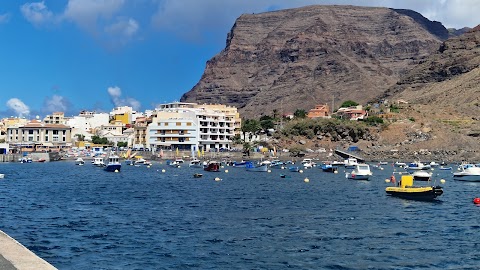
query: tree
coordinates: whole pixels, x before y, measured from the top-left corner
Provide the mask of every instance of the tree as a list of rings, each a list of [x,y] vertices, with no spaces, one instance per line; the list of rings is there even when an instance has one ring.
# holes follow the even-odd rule
[[[80,134],[75,134],[75,136],[77,139],[77,141],[84,141],[85,137],[84,135]]]
[[[108,141],[108,139],[104,137],[100,137],[96,135],[92,136],[92,143],[97,144],[107,145],[111,145],[112,143]]]
[[[307,114],[305,110],[301,109],[297,109],[294,113],[295,118],[306,118]]]
[[[246,133],[250,133],[250,139],[252,138],[253,134],[257,134],[261,129],[260,123],[258,120],[252,119],[246,119],[246,120],[242,122],[242,125],[241,130],[243,134],[244,140],[246,136]]]
[[[126,142],[119,142],[121,141],[117,142],[117,147],[127,147],[128,145],[128,143]]]
[[[274,128],[274,122],[272,117],[265,115],[260,118],[260,125],[263,130],[266,130]]]
[[[356,102],[351,100],[346,100],[348,101],[343,102],[341,106],[339,107],[344,108],[360,105]]]

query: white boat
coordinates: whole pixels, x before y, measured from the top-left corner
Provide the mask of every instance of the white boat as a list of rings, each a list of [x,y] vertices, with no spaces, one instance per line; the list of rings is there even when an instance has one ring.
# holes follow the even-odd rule
[[[119,172],[121,168],[121,164],[119,161],[119,156],[113,154],[108,157],[108,161],[104,169],[106,171],[115,172]]]
[[[105,165],[103,158],[104,157],[95,157],[93,161],[92,162],[93,165],[99,167],[104,167]]]
[[[80,157],[75,160],[75,165],[84,165],[85,161]]]
[[[201,160],[194,158],[196,159],[192,159],[189,163],[189,167],[199,168],[203,168],[203,164]]]
[[[405,167],[408,165],[404,162],[398,162],[398,161],[394,163],[394,166],[397,167]]]
[[[301,163],[302,163],[303,167],[306,169],[312,168],[316,166],[316,164],[312,159],[308,158],[304,159],[303,159]]]
[[[146,161],[146,160],[141,157],[136,157],[138,158],[134,161],[134,165],[144,165]]]
[[[178,158],[176,158],[175,161],[178,165],[179,163],[179,165],[184,163],[184,160],[180,157]]]
[[[5,175],[4,174],[0,174],[0,179],[3,179]]]
[[[356,158],[351,158],[351,157],[349,158],[344,161],[344,165],[346,169],[349,169],[356,168],[356,167],[358,164],[358,162]]]
[[[418,161],[414,161],[414,162],[409,163],[406,168],[408,170],[428,170],[432,167],[429,165],[427,165],[423,163]]]
[[[354,167],[356,168],[350,173],[346,173],[346,178],[350,179],[359,180],[369,180],[369,177],[373,175],[368,164],[358,164]]]
[[[434,161],[432,161],[429,163],[430,167],[434,168],[432,167],[436,167],[440,166],[440,164]]]
[[[424,170],[417,170],[412,174],[414,181],[430,181],[431,179],[432,173],[429,172]]]
[[[454,180],[465,181],[480,182],[480,167],[477,167],[473,165],[468,167],[464,166],[462,170],[453,174],[453,178]]]

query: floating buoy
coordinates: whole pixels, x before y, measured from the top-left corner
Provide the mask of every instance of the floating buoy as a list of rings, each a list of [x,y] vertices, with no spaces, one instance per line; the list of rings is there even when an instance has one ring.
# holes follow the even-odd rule
[[[150,164],[149,166],[146,167],[149,168],[150,168]]]
[[[390,183],[390,179],[385,179],[386,184],[387,183]]]
[[[303,173],[303,170],[299,170],[299,173]]]
[[[224,173],[228,173],[228,169],[224,171],[226,172]]]
[[[283,166],[281,166],[281,169],[285,169],[285,167]]]
[[[335,169],[334,174],[337,174],[339,172],[336,170]]]
[[[162,173],[165,173],[165,169],[162,169]]]
[[[218,177],[217,177],[213,180],[217,181],[221,181],[222,179]]]
[[[271,170],[267,170],[268,173],[271,173]]]
[[[440,183],[444,184],[446,182],[445,179],[442,179],[441,178]]]
[[[305,183],[308,183],[309,181],[308,177],[307,179],[306,177],[304,180]]]
[[[474,204],[480,204],[480,198],[478,197],[476,198],[474,198],[473,201]]]
[[[119,172],[117,168],[114,172],[117,173]]]

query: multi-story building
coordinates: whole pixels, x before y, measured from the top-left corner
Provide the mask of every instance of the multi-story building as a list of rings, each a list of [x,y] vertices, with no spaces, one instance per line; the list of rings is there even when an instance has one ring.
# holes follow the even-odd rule
[[[153,114],[152,123],[148,125],[147,132],[147,144],[152,148],[165,148],[195,151],[203,151],[218,150],[222,148],[229,149],[236,130],[235,122],[241,123],[239,119],[238,113],[234,113],[233,107],[227,107],[222,105],[218,105],[211,107],[207,105],[198,105],[194,103],[189,103],[173,102],[175,103],[161,104]]]
[[[319,104],[321,105],[316,105],[314,109],[309,110],[308,114],[307,115],[308,118],[331,118],[329,106],[326,104]]]
[[[71,146],[71,128],[65,125],[59,124],[49,124],[43,123],[37,120],[33,120],[22,126],[12,127],[7,128],[7,134],[6,138],[8,143],[13,146],[22,151],[58,151],[61,149]]]
[[[94,135],[94,131],[103,125],[109,125],[109,114],[105,113],[99,113],[87,111],[81,111],[79,115],[67,119],[66,124],[72,128],[71,134],[74,138],[77,134],[84,136],[85,140],[91,140],[92,135]]]
[[[63,112],[55,112],[51,115],[47,115],[44,119],[43,122],[46,124],[60,124],[64,125],[66,124],[66,120]]]

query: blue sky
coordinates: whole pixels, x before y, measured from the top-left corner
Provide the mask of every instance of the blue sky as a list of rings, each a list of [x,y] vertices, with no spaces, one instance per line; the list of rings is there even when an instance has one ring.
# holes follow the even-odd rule
[[[75,115],[81,110],[110,111],[114,106],[129,105],[138,110],[153,109],[156,104],[178,100],[197,83],[203,73],[207,61],[224,48],[227,34],[238,16],[244,13],[252,13],[317,4],[346,4],[414,9],[430,19],[442,22],[445,26],[459,28],[466,26],[473,27],[480,23],[480,0],[408,0],[404,1],[386,0],[343,1],[309,0],[87,0],[46,0],[42,1],[2,0],[0,4],[0,116],[16,116],[27,117],[42,116],[57,111],[64,111],[68,116]]]

